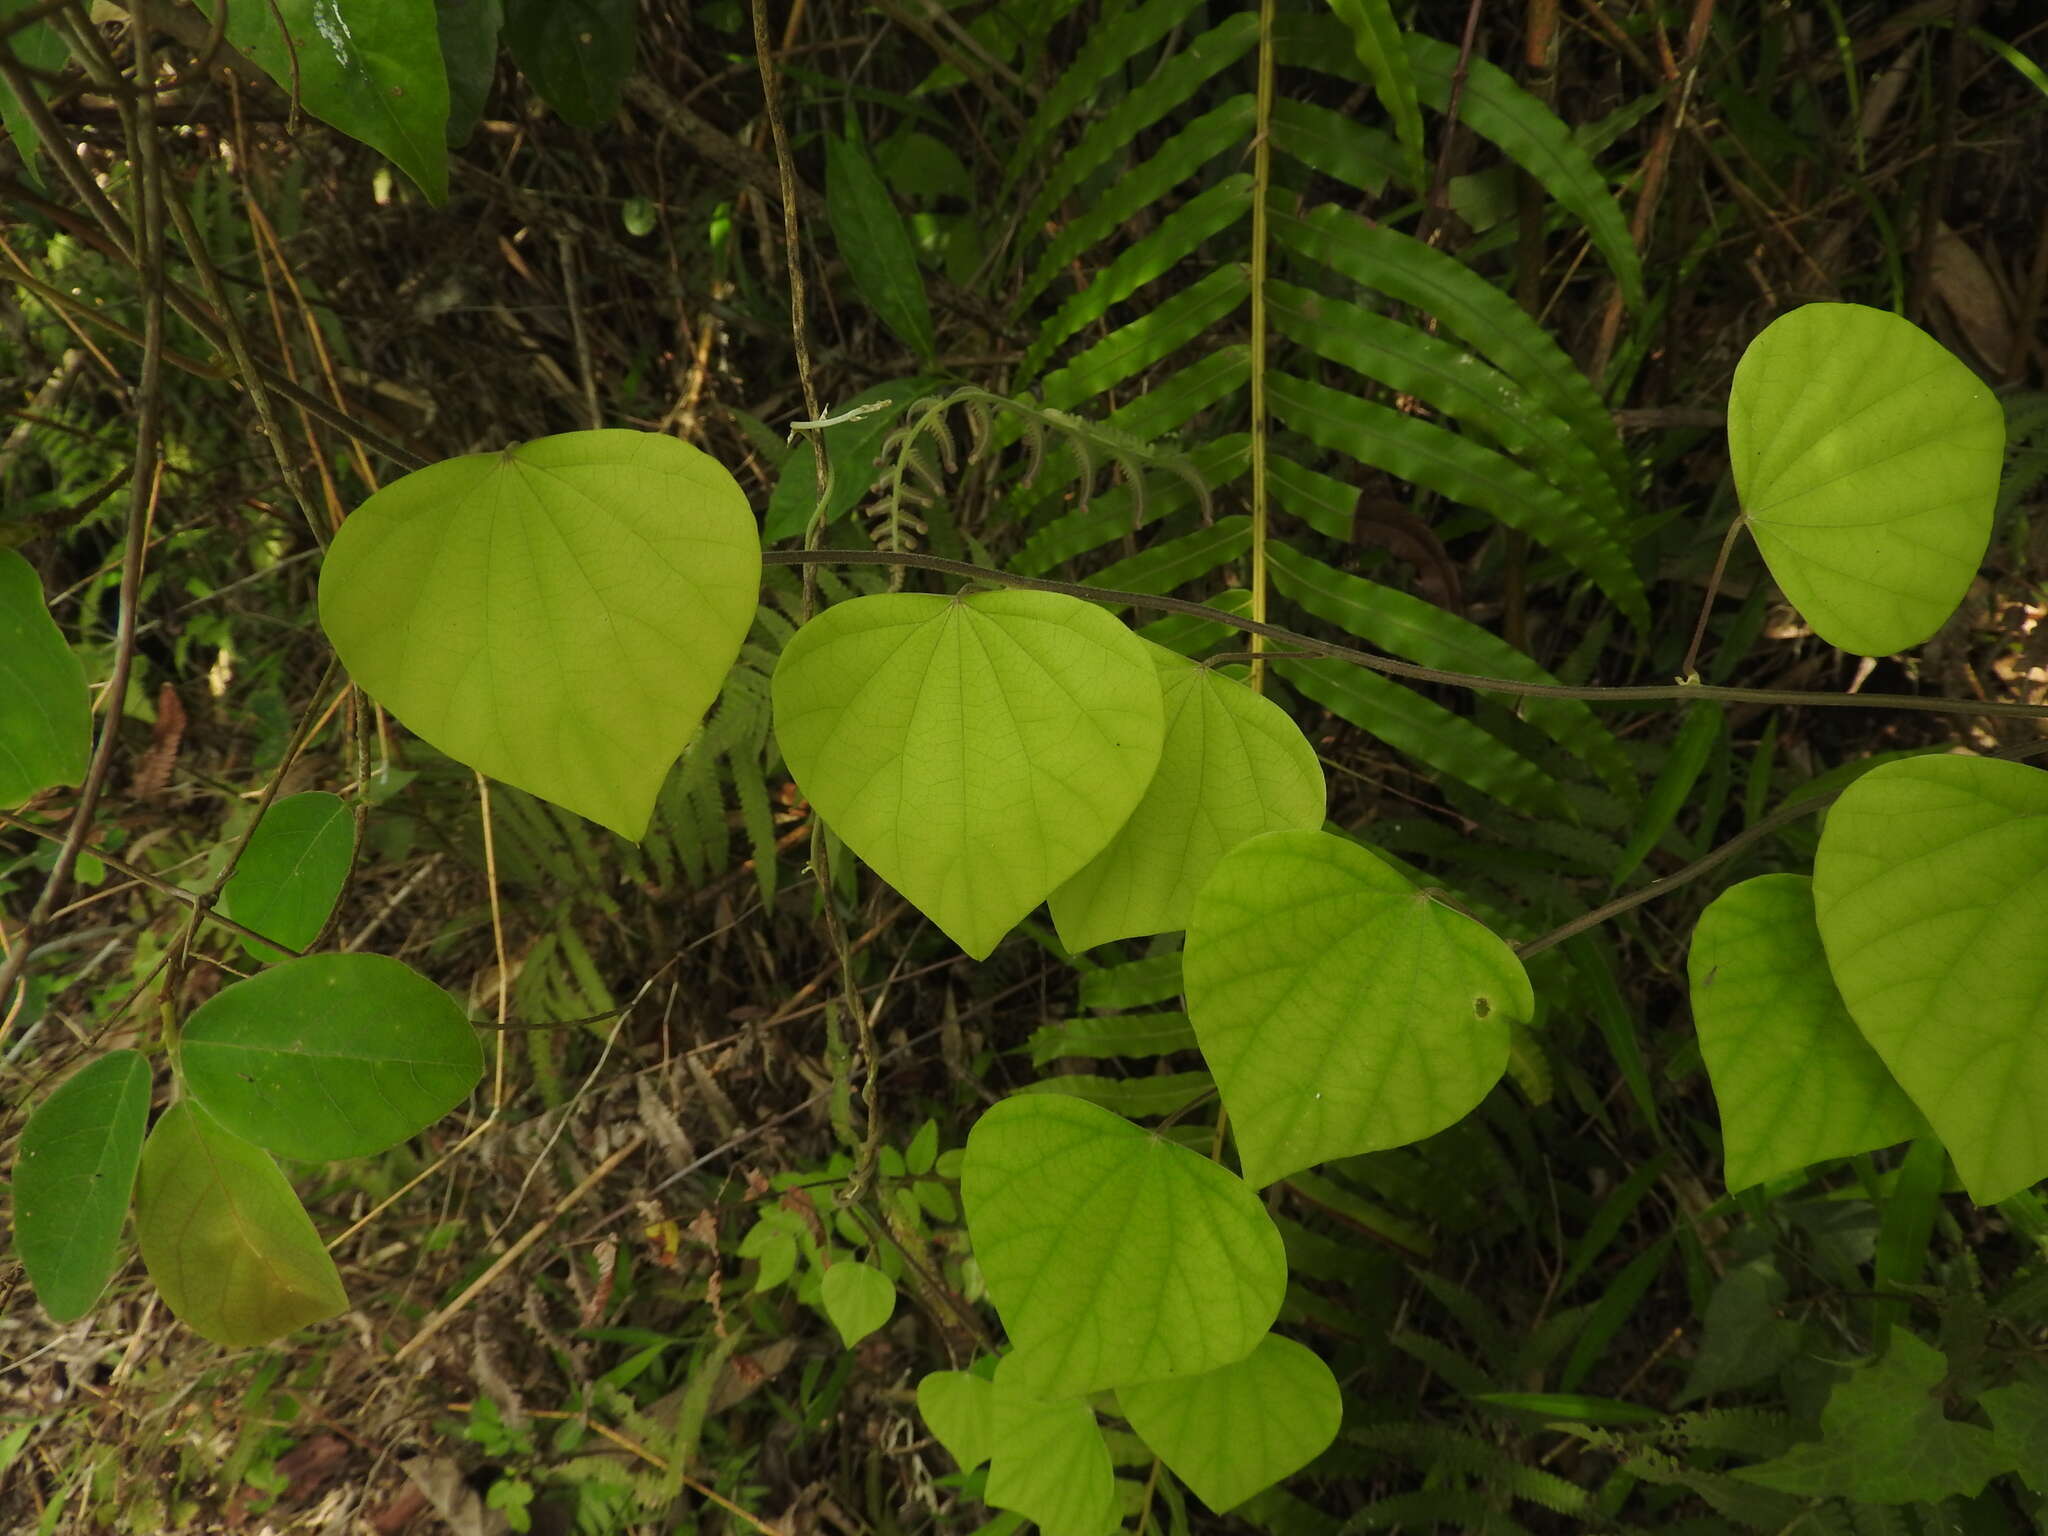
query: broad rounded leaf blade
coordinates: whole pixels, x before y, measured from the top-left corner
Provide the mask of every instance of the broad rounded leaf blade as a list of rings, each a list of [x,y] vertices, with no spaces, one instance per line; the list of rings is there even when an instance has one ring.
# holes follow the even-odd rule
[[[1248,1355],[1278,1315],[1287,1266],[1278,1230],[1250,1188],[1226,1169],[1077,1097],[1031,1094],[1004,1099],[981,1116],[968,1140],[961,1186],[974,1253],[1015,1351],[1004,1366],[1018,1387],[1049,1399],[1150,1380],[1194,1376]]]
[[[1753,340],[1736,368],[1728,411],[1729,458],[1744,511],[1773,577],[1819,637],[1847,651],[1886,656],[1928,640],[1954,612],[1985,555],[2003,463],[2004,414],[1990,388],[1928,334],[1896,315],[1858,305],[1817,302],[1779,317]]]
[[[1740,1190],[1821,1161],[1887,1146],[1926,1134],[1926,1123],[1858,1030],[1833,981],[1815,921],[1810,879],[1775,873],[1747,880],[1722,892],[1697,923],[1689,958],[1691,1001],[1702,1052],[1720,1109],[1724,1141],[1724,1177],[1729,1190]]]
[[[849,1349],[887,1323],[896,1305],[896,1287],[883,1272],[865,1263],[841,1260],[824,1271],[821,1282],[821,1306]]]
[[[1342,1420],[1342,1392],[1330,1369],[1312,1350],[1270,1333],[1247,1358],[1190,1380],[1125,1387],[1117,1393],[1120,1409],[1143,1440],[1212,1511],[1221,1514],[1308,1464],[1332,1443]]]
[[[814,807],[846,844],[975,959],[986,957],[1012,927],[1106,846],[1135,807],[1159,762],[1164,710],[1156,673],[1142,643],[1108,613],[1079,599],[1051,593],[1000,591],[963,597],[887,593],[838,603],[803,627],[784,650],[772,683],[777,737],[793,776]]]
[[[754,618],[760,579],[760,542],[746,497],[729,473],[701,451],[663,434],[604,429],[543,438],[495,453],[450,459],[410,474],[377,492],[344,522],[326,556],[319,593],[321,623],[353,678],[420,736],[449,756],[637,840],[644,835],[660,785],[716,696]]]
[[[987,1461],[995,1448],[993,1385],[989,1380],[965,1371],[936,1371],[923,1376],[917,1388],[918,1409],[929,1429],[964,1471],[970,1471]]]
[[[338,1313],[349,1305],[338,1272],[289,1182],[266,1153],[223,1129],[201,1106],[189,1100],[173,1105],[159,1120],[143,1150],[136,1192],[138,1244],[147,1270],[173,1313],[200,1335],[231,1348],[261,1344]]]
[[[1050,909],[1063,945],[1076,952],[1113,940],[1185,929],[1198,892],[1221,855],[1251,836],[1278,829],[1319,829],[1327,808],[1327,785],[1313,747],[1283,710],[1230,676],[1146,641],[1147,651],[1159,672],[1167,722],[1159,767],[1135,809],[1106,848],[1050,896]]]
[[[451,99],[442,59],[435,0],[283,0],[236,0],[228,7],[227,34],[283,90],[294,97],[307,112],[386,155],[436,204],[446,202],[448,181],[445,135]],[[218,16],[220,0],[202,0],[205,9]]]
[[[288,1158],[319,1161],[373,1154],[413,1135],[463,1101],[482,1075],[482,1050],[462,1011],[439,987],[398,961],[380,955],[314,955],[282,964],[225,988],[191,1015],[182,1033],[181,1060],[188,1089],[229,1132]]]
[[[1403,1145],[1442,1130],[1478,1105],[1507,1067],[1510,1024],[1531,1018],[1535,1001],[1525,972],[1513,952],[1484,926],[1442,904],[1366,848],[1335,834],[1285,830],[1253,838],[1222,857],[1197,900],[1182,964],[1188,1013],[1231,1119],[1246,1178],[1256,1188],[1327,1159]]]
[[[297,952],[310,947],[323,930],[348,874],[353,855],[354,835],[352,815],[340,797],[316,790],[275,801],[257,827],[220,899],[223,914]],[[243,938],[241,947],[255,959],[266,962],[287,958],[282,950]]]
[[[91,736],[89,697],[83,667],[49,615],[38,578],[29,563],[11,549],[0,549],[0,808],[17,807],[46,788],[81,782],[86,772]]]
[[[992,1387],[993,1455],[984,1498],[991,1507],[1014,1510],[1036,1523],[1047,1536],[1104,1536],[1120,1527],[1111,1455],[1089,1404],[1077,1398],[1049,1400],[1023,1385],[1014,1355],[1000,1364]]]
[[[59,1323],[75,1320],[91,1309],[116,1268],[122,1223],[130,1201],[147,1122],[152,1077],[146,1059],[133,1049],[110,1052],[69,1076],[38,1105],[21,1133],[13,1183],[15,1248],[47,1313]]]
[[[2048,1175],[2048,951],[2048,772],[2013,762],[1962,756],[1928,756],[1885,763],[1860,777],[1830,809],[1816,855],[1813,891],[1819,930],[1836,985],[1862,1033],[1944,1142],[1972,1199],[1992,1205]]]

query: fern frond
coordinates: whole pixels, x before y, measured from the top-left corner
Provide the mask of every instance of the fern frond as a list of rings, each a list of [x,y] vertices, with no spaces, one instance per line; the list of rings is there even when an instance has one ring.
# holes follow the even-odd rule
[[[1196,9],[1201,0],[1153,0],[1124,12],[1094,28],[1080,51],[1045,96],[1020,134],[1005,180],[1006,189],[1017,182],[1057,131],[1078,117],[1097,89],[1131,58],[1160,42]]]
[[[1437,1423],[1398,1423],[1367,1426],[1346,1436],[1359,1443],[1401,1453],[1414,1468],[1432,1478],[1449,1473],[1479,1480],[1489,1490],[1531,1502],[1560,1514],[1579,1514],[1591,1505],[1588,1491],[1554,1474],[1524,1465],[1497,1446]]]

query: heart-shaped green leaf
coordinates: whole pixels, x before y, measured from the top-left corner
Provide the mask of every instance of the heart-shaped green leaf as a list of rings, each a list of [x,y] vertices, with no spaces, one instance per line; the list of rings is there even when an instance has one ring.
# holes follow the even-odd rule
[[[201,1336],[230,1347],[255,1346],[336,1314],[349,1304],[339,1274],[290,1184],[267,1153],[223,1129],[197,1104],[188,1100],[174,1105],[159,1119],[143,1150],[136,1187],[137,1243],[148,1271],[172,1312]]]
[[[643,836],[660,786],[718,692],[756,613],[760,575],[759,539],[745,495],[721,465],[687,443],[656,433],[604,430],[547,437],[496,453],[449,459],[408,475],[375,494],[347,519],[327,553],[318,595],[322,625],[354,679],[421,737],[466,765],[539,795],[635,840]]]
[[[1146,641],[1147,653],[1158,668],[1167,722],[1160,764],[1143,797],[1107,847],[1050,896],[1050,909],[1063,945],[1076,952],[1116,939],[1185,928],[1199,890],[1223,852],[1248,838],[1270,830],[1320,828],[1328,803],[1324,777],[1314,749],[1283,710],[1231,677]]]
[[[354,846],[353,819],[341,798],[325,792],[308,792],[276,801],[258,825],[221,896],[223,914],[295,951],[307,949],[322,932],[349,872]],[[258,961],[286,959],[281,950],[243,938],[242,947]]]
[[[1159,762],[1164,711],[1156,673],[1144,645],[1113,617],[1079,599],[1051,593],[1002,591],[963,597],[879,594],[837,604],[803,627],[783,652],[773,682],[776,731],[785,758],[801,790],[844,842],[972,956],[985,959],[1010,928],[1104,848],[1136,806]]]
[[[2048,772],[2013,762],[1962,756],[1929,756],[1889,762],[1860,777],[1829,810],[1816,857],[1813,892],[1819,930],[1836,985],[1860,1030],[1945,1144],[1967,1189],[1979,1204],[1995,1203],[2048,1175],[2048,970]]]
[[[22,1130],[13,1183],[15,1248],[47,1313],[58,1322],[70,1322],[91,1309],[116,1267],[122,1223],[130,1201],[147,1122],[151,1078],[147,1061],[134,1049],[110,1052],[68,1077],[40,1103]]]
[[[821,1280],[821,1305],[839,1333],[846,1348],[851,1348],[885,1324],[892,1314],[896,1303],[896,1288],[885,1273],[863,1262],[841,1260],[825,1270]]]
[[[417,1133],[466,1098],[482,1074],[482,1049],[460,1008],[436,985],[393,958],[366,954],[314,955],[280,965],[224,989],[192,1014],[182,1032],[181,1059],[186,1085],[226,1130],[284,1156],[309,1162],[368,1155]]]
[[[1004,1364],[1018,1388],[1052,1399],[1156,1379],[1196,1375],[1248,1355],[1276,1318],[1285,1283],[1286,1259],[1277,1229],[1251,1189],[1228,1170],[1077,1097],[1030,1094],[1004,1099],[981,1116],[968,1140],[961,1184],[970,1236],[987,1288],[1016,1350]]]
[[[965,1371],[938,1371],[924,1375],[917,1388],[918,1410],[933,1434],[964,1471],[971,1471],[989,1459],[995,1448],[992,1381]]]
[[[1255,1188],[1327,1159],[1403,1145],[1442,1130],[1476,1106],[1506,1069],[1511,1024],[1529,1020],[1535,1003],[1526,974],[1512,951],[1486,928],[1417,888],[1372,851],[1335,834],[1285,830],[1253,838],[1223,856],[1197,899],[1182,963],[1188,1012],[1231,1119],[1246,1177]]]
[[[1309,1349],[1270,1333],[1247,1358],[1194,1378],[1121,1388],[1116,1396],[1123,1413],[1143,1440],[1214,1513],[1223,1513],[1306,1465],[1332,1443],[1342,1420],[1342,1391],[1328,1366]]]
[[[2003,463],[2004,415],[1996,396],[1964,364],[1917,327],[1896,315],[1858,305],[1817,302],[1779,317],[1753,340],[1734,372],[1727,426],[1731,465],[1745,515],[1774,578],[1818,636],[1845,650],[1883,656],[1920,643],[1941,628],[1966,592],[1987,547]]]
[[[14,808],[48,787],[79,782],[85,776],[91,736],[89,697],[83,667],[50,617],[35,570],[14,550],[0,548],[0,807]]]
[[[1036,1523],[1046,1536],[1104,1536],[1120,1527],[1111,1455],[1090,1406],[1077,1398],[1048,1400],[1023,1385],[1014,1355],[999,1365],[992,1390],[993,1455],[984,1498],[991,1507],[1014,1510]]]
[[[448,177],[445,130],[451,104],[433,0],[260,0],[235,0],[228,6],[227,35],[306,111],[386,155],[437,204],[446,201]],[[219,0],[201,0],[207,10],[218,16]]]
[[[1925,1134],[1927,1124],[1858,1030],[1834,985],[1815,921],[1811,881],[1801,875],[1777,874],[1752,878],[1721,893],[1697,923],[1689,959],[1692,1006],[1700,1044],[1721,1112],[1726,1186],[1736,1191],[1820,1161],[1886,1146]]]

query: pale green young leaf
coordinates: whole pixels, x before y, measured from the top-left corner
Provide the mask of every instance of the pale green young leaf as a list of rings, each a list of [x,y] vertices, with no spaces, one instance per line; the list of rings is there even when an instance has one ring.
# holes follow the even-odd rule
[[[90,701],[83,667],[50,617],[35,570],[15,550],[0,548],[0,807],[14,808],[49,787],[80,782],[85,775],[91,743]]]
[[[825,1269],[821,1281],[821,1306],[839,1333],[844,1345],[849,1349],[887,1323],[896,1306],[896,1287],[883,1272],[863,1262],[842,1260]]]
[[[1342,1418],[1342,1392],[1328,1366],[1312,1351],[1289,1339],[1270,1334],[1245,1358],[1194,1378],[1120,1388],[1116,1396],[1123,1413],[1146,1443],[1213,1512],[1220,1515],[1305,1466],[1333,1442]]]
[[[971,1471],[989,1459],[995,1449],[994,1414],[994,1389],[992,1381],[965,1371],[935,1371],[923,1376],[916,1390],[918,1410],[930,1430],[963,1471]]]
[[[444,460],[384,486],[346,520],[327,553],[318,593],[321,623],[355,681],[429,743],[460,761],[639,841],[667,772],[704,718],[753,621],[760,585],[760,538],[745,494],[722,465],[677,438],[649,432],[604,430],[549,436],[497,452]]]
[[[2013,762],[1953,755],[1891,761],[1863,775],[1830,807],[1815,862],[1813,894],[1819,931],[1836,984],[1856,1024],[1945,1144],[1972,1199],[1990,1205],[2048,1176],[2048,1123],[2038,1111],[2048,1095],[2048,771]]]
[[[1422,119],[1415,78],[1400,28],[1388,0],[1330,0],[1330,9],[1351,32],[1357,57],[1371,76],[1380,104],[1392,120],[1406,160],[1406,171],[1410,186],[1419,189],[1427,184]]]
[[[624,81],[633,69],[637,7],[632,0],[505,0],[504,39],[516,63],[534,89],[570,124],[587,130],[601,127],[619,111]]]
[[[58,1323],[71,1322],[91,1309],[116,1268],[122,1224],[129,1205],[142,1148],[150,1100],[151,1076],[146,1058],[132,1049],[107,1053],[65,1079],[34,1109],[21,1133],[12,1186],[15,1249],[46,1312]]]
[[[1164,702],[1144,644],[1095,606],[1058,594],[1006,591],[960,597],[884,593],[835,605],[803,628],[784,650],[773,681],[777,737],[798,786],[848,846],[976,959],[985,958],[1012,926],[1105,847],[1139,801],[1159,762]]]
[[[1062,944],[1077,952],[1111,940],[1185,928],[1198,891],[1221,855],[1249,837],[1279,828],[1320,828],[1327,809],[1327,787],[1313,747],[1284,712],[1244,684],[1149,643],[1145,648],[1160,677],[1166,712],[1165,736],[1159,767],[1137,806],[1106,848],[1051,895],[1050,907]]]
[[[1022,1375],[1015,1354],[999,1364],[991,1392],[992,1458],[984,1499],[991,1507],[1014,1510],[1036,1523],[1045,1536],[1106,1536],[1120,1527],[1111,1455],[1091,1408],[1076,1397],[1050,1398],[1037,1392]]]
[[[335,795],[315,790],[275,801],[257,827],[220,899],[224,915],[294,951],[306,950],[322,932],[349,872],[354,848],[353,818],[346,804]],[[287,958],[280,949],[243,938],[241,947],[255,959],[265,962]]]
[[[1776,874],[1753,878],[1722,892],[1698,920],[1688,960],[1692,1007],[1700,1045],[1720,1109],[1724,1146],[1724,1179],[1730,1190],[1740,1190],[1821,1161],[1890,1145],[1925,1134],[1926,1123],[1852,1020],[1831,975],[1815,919],[1811,881],[1802,875]]]
[[[1773,1461],[1736,1470],[1735,1476],[1777,1491],[1811,1497],[1838,1496],[1886,1505],[1976,1496],[1991,1477],[2016,1469],[2004,1445],[1988,1430],[1946,1418],[1938,1389],[1949,1370],[1944,1354],[1912,1334],[1896,1329],[1884,1358],[1863,1366],[1832,1390],[1821,1416],[1822,1440],[1798,1444]]]
[[[883,409],[819,430],[826,446],[830,481],[824,505],[826,525],[837,521],[867,498],[881,473],[875,462],[883,443],[910,404],[933,391],[940,382],[933,377],[919,376],[880,383],[832,405],[827,416],[842,416],[878,402],[888,402]],[[799,443],[801,450],[784,457],[763,521],[762,542],[772,545],[804,534],[818,504],[813,454],[807,445]]]
[[[921,359],[930,360],[934,346],[933,324],[921,271],[910,235],[889,191],[864,148],[853,139],[826,136],[826,215],[857,291],[892,333]]]
[[[1195,1375],[1244,1357],[1272,1325],[1284,1291],[1286,1262],[1278,1231],[1250,1188],[1222,1167],[1077,1097],[1027,1094],[1003,1100],[981,1116],[969,1138],[961,1185],[970,1235],[989,1293],[1016,1349],[1003,1368],[1018,1387],[1049,1398],[1139,1382]]]
[[[1780,316],[1753,339],[1735,370],[1727,415],[1730,462],[1745,515],[1773,577],[1818,636],[1845,650],[1883,656],[1925,642],[1948,620],[1970,585],[1987,548],[2003,464],[2005,415],[1990,387],[1923,330],[1894,314],[1854,304],[1815,303]]]
[[[1275,831],[1241,844],[1222,857],[1196,900],[1183,963],[1188,1011],[1228,1111],[1247,1180],[1256,1188],[1325,1160],[1407,1144],[1446,1128],[1476,1106],[1506,1069],[1510,1022],[1530,1020],[1535,1000],[1520,960],[1488,929],[1418,889],[1375,853],[1344,837],[1318,831]]]
[[[203,1337],[233,1348],[262,1344],[341,1312],[349,1304],[340,1276],[290,1183],[265,1152],[223,1129],[203,1108],[188,1099],[174,1105],[160,1118],[143,1149],[136,1189],[137,1243],[148,1272],[173,1314]]]
[[[227,7],[227,36],[284,91],[293,95],[305,111],[387,156],[437,205],[446,201],[448,186],[446,132],[451,98],[441,53],[435,0],[350,0],[344,21],[336,0],[237,0]],[[223,0],[200,0],[203,9],[216,17]]]
[[[229,1132],[284,1156],[309,1162],[367,1155],[387,1148],[432,1124],[468,1096],[482,1074],[483,1057],[474,1030],[451,997],[398,960],[370,954],[335,954],[294,959],[224,988],[191,1015],[181,1034],[181,1061],[187,1088]]]

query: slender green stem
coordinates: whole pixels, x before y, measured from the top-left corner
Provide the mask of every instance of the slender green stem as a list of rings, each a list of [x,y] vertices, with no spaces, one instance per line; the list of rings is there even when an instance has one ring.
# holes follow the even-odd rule
[[[850,566],[899,564],[999,586],[1059,593],[1106,605],[1188,616],[1276,641],[1312,656],[1340,660],[1393,677],[1514,697],[1573,699],[1599,704],[1711,700],[1776,706],[1881,709],[2048,721],[2048,706],[1890,694],[1751,689],[1685,683],[1640,686],[1586,687],[1532,683],[1460,673],[1413,664],[1313,637],[1187,600],[1013,574],[918,552],[835,550],[769,551],[762,558],[767,565],[837,564]]]
[[[1267,462],[1269,427],[1266,381],[1267,355],[1267,315],[1264,300],[1267,273],[1268,197],[1271,180],[1271,126],[1274,84],[1274,0],[1261,0],[1259,9],[1257,83],[1255,114],[1250,283],[1250,465],[1251,483],[1250,614],[1262,623],[1267,617],[1269,505]],[[1265,668],[1259,655],[1264,637],[1253,631],[1250,687],[1262,692]]]

